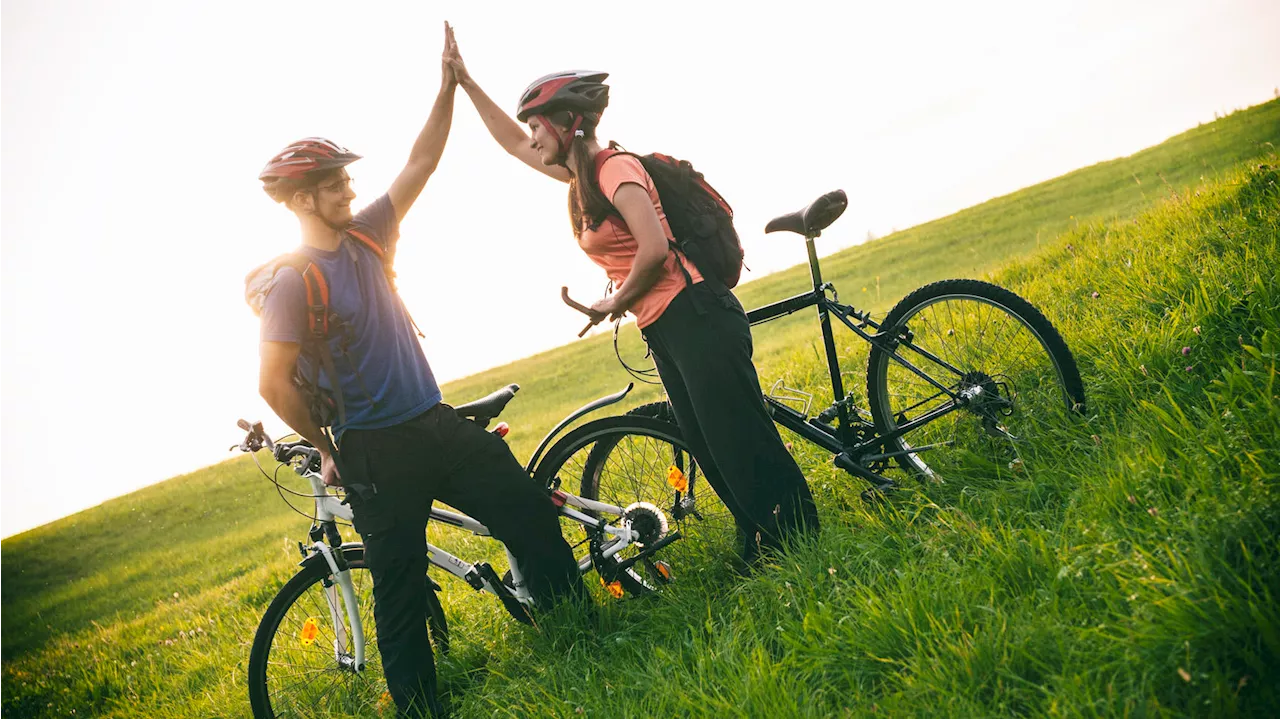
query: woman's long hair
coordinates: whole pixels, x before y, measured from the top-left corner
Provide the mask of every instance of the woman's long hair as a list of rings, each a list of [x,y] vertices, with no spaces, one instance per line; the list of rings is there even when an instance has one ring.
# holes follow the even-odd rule
[[[569,138],[569,145],[563,149],[572,155],[573,163],[568,168],[571,174],[569,193],[569,213],[575,237],[579,237],[584,227],[597,228],[609,215],[616,214],[616,210],[600,188],[596,174],[594,159],[587,148],[587,142],[596,138],[595,130],[600,116],[595,113],[584,113],[579,129],[583,132],[583,136]],[[563,132],[574,123],[575,116],[567,111],[551,113],[547,119]]]

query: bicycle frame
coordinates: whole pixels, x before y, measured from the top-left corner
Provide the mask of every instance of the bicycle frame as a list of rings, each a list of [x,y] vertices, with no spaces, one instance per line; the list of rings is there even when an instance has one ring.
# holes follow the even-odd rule
[[[357,672],[365,667],[365,646],[363,629],[352,578],[339,550],[341,543],[335,520],[353,521],[353,511],[335,495],[329,494],[318,471],[305,471],[298,473],[309,481],[315,502],[315,517],[321,532],[313,531],[311,549],[314,555],[322,556],[334,578],[334,584],[325,588],[324,592],[334,630],[334,653],[339,664],[351,663]],[[610,558],[640,538],[625,522],[618,527],[579,511],[586,510],[621,517],[626,510],[617,506],[576,496],[558,489],[552,494],[561,514],[589,528],[617,538],[603,552],[604,558]],[[427,547],[429,562],[479,590],[501,599],[504,591],[494,584],[496,577],[488,571],[488,565],[473,564],[428,542]],[[477,536],[492,537],[486,526],[467,515],[433,507],[430,513],[430,520],[464,529]],[[531,605],[533,601],[514,556],[504,547],[512,577],[512,596],[523,605]],[[342,620],[344,613],[350,626],[353,657],[345,657],[343,651],[347,645],[346,626]],[[578,560],[579,571],[584,573],[592,567],[592,557],[589,553]]]
[[[912,344],[910,335],[895,328],[884,328],[872,320],[868,312],[860,312],[852,306],[839,303],[834,286],[823,281],[814,241],[816,233],[805,237],[813,290],[754,309],[747,313],[750,324],[755,325],[817,306],[838,423],[833,427],[817,417],[811,418],[767,395],[764,398],[776,422],[836,455],[838,466],[879,486],[888,486],[891,481],[865,468],[856,460],[871,461],[883,460],[901,454],[922,452],[935,446],[931,445],[895,453],[874,452],[886,443],[962,407],[975,396],[970,392],[956,392],[938,382],[898,353],[898,348],[904,347],[960,376],[962,372],[934,354]],[[950,401],[895,428],[893,432],[885,435],[863,432],[864,439],[860,439],[850,418],[848,397],[844,392],[831,320],[833,315],[858,336],[948,396]],[[865,330],[868,326],[877,331],[871,334]],[[826,297],[829,289],[835,298]]]

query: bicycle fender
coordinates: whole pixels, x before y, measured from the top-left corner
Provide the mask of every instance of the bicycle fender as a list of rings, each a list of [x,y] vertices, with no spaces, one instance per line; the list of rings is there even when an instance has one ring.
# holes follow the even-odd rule
[[[552,429],[543,439],[531,457],[525,469],[531,476],[543,452],[557,435],[570,424],[585,415],[598,409],[621,401],[634,388],[634,383],[629,383],[625,388],[618,392],[595,400],[573,412]]]

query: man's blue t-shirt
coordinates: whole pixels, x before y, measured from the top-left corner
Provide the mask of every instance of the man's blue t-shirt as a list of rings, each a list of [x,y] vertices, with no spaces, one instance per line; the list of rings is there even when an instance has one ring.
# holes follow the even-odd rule
[[[430,368],[403,303],[391,289],[380,260],[365,244],[347,235],[338,250],[331,252],[307,246],[299,249],[318,265],[329,286],[330,311],[337,314],[345,331],[331,332],[329,346],[340,385],[347,422],[332,425],[336,438],[349,429],[378,429],[393,426],[421,414],[441,401],[442,394]],[[308,334],[305,285],[300,273],[289,266],[278,271],[269,290],[262,310],[261,341],[301,343]],[[389,197],[385,194],[355,216],[353,227],[391,249],[398,238],[398,223]],[[306,377],[317,376],[308,358],[299,356],[299,366]],[[333,380],[320,370],[320,385],[331,390]]]

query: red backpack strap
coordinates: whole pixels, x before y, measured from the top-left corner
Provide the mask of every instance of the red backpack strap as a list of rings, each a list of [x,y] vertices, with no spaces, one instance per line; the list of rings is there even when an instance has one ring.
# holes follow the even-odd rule
[[[601,150],[593,157],[596,180],[598,184],[601,171],[604,163],[613,156],[620,154],[631,154],[618,150],[611,146],[610,148]]]
[[[386,248],[382,244],[375,241],[368,235],[354,227],[348,227],[347,232],[354,238],[370,249],[380,260],[384,258],[386,254]]]
[[[303,280],[306,294],[307,324],[311,339],[323,339],[327,337],[330,329],[329,314],[330,297],[328,283],[319,266],[312,261],[310,257],[300,252],[294,252],[278,259],[277,268],[290,267],[298,271]]]

